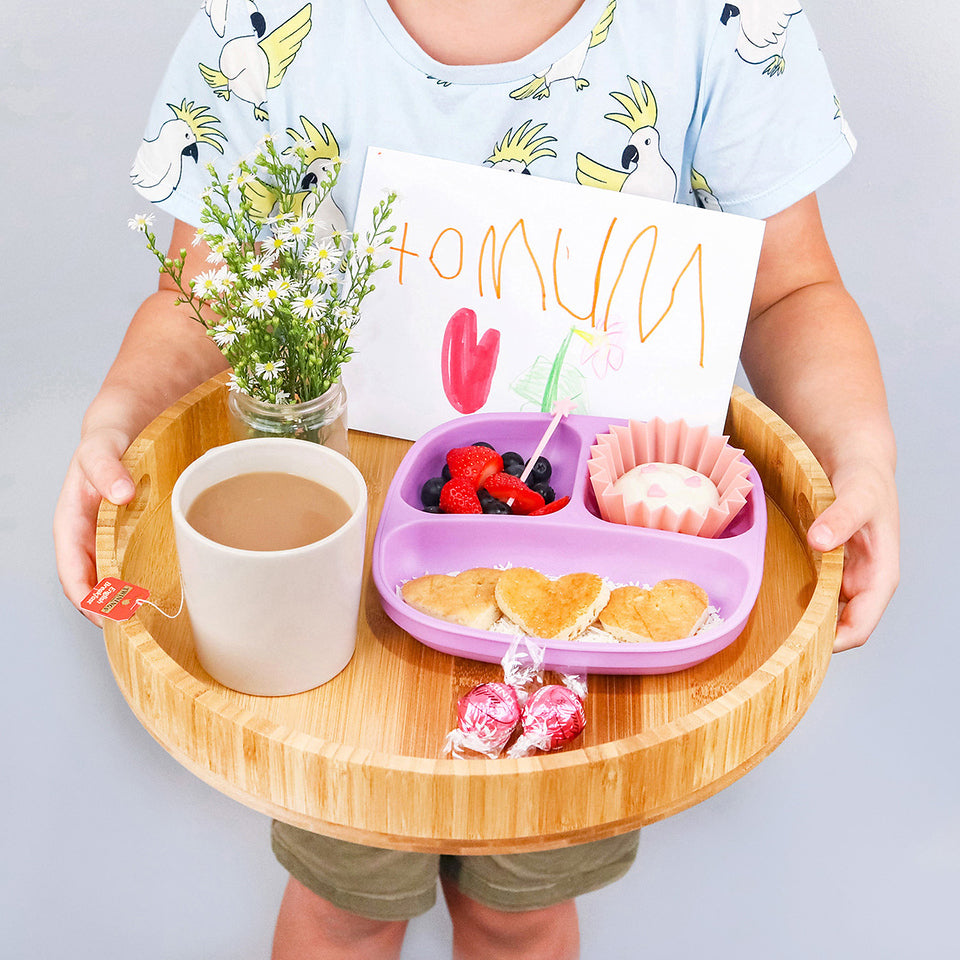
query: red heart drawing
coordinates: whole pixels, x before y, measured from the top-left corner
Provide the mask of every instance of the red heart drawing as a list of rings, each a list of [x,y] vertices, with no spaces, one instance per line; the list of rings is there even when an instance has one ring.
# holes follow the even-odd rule
[[[453,314],[446,327],[442,343],[441,366],[443,389],[451,405],[461,413],[467,414],[475,412],[483,406],[488,397],[499,353],[500,331],[490,328],[477,342],[477,317],[475,312],[468,308],[461,308]]]

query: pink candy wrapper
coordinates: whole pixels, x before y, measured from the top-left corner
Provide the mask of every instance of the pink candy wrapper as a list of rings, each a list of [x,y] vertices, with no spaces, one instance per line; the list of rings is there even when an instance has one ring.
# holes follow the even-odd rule
[[[520,757],[527,756],[538,750],[551,751],[575,739],[585,727],[585,714],[582,700],[569,686],[552,684],[542,687],[530,696],[523,709],[522,719],[523,732],[508,752],[509,757]]]
[[[521,710],[515,689],[507,683],[494,682],[477,685],[459,699],[457,706],[458,726],[447,735],[444,751],[457,756],[464,756],[471,752],[494,758],[498,757],[509,740],[520,719]]]
[[[682,420],[666,422],[656,418],[648,422],[630,421],[625,425],[612,425],[608,434],[598,435],[588,463],[589,476],[602,518],[607,521],[707,537],[718,537],[742,508],[753,485],[747,477],[751,467],[742,457],[743,451],[729,445],[727,437],[710,434],[707,427],[692,428]],[[718,489],[719,506],[709,508],[705,515],[689,508],[679,514],[668,507],[651,508],[648,503],[625,504],[622,494],[612,492],[611,487],[618,478],[636,466],[656,462],[682,464],[708,477]]]
[[[544,649],[526,637],[517,637],[502,660],[505,682],[493,682],[477,685],[459,699],[457,705],[458,725],[445,738],[444,753],[463,758],[478,754],[494,759],[500,756],[520,723],[523,731],[508,752],[508,757],[526,756],[538,750],[553,750],[575,738],[584,729],[585,719],[583,704],[587,689],[586,675],[563,675],[563,685],[542,685]]]

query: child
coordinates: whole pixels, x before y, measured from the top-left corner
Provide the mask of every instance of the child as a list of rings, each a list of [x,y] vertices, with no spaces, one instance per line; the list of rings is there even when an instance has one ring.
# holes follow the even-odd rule
[[[187,276],[207,269],[205,247],[192,243],[206,161],[228,166],[253,148],[264,132],[313,147],[319,160],[343,163],[333,219],[353,220],[365,147],[372,144],[761,217],[767,224],[741,360],[756,393],[800,433],[829,474],[837,499],[810,527],[808,541],[818,551],[845,544],[845,569],[835,650],[859,646],[870,636],[897,584],[898,540],[894,442],[875,350],[865,322],[841,281],[822,230],[814,191],[848,161],[854,148],[805,16],[788,0],[757,0],[739,7],[716,0],[553,0],[350,0],[336,5],[295,0],[206,0],[164,79],[130,177],[139,192],[176,217],[170,250],[188,250]],[[273,957],[397,957],[406,921],[432,904],[438,872],[453,922],[456,957],[575,957],[579,948],[574,897],[622,876],[636,853],[635,834],[565,850],[510,857],[441,858],[357,847],[274,824],[274,850],[291,875],[278,918]],[[65,593],[76,605],[95,583],[94,532],[98,501],[129,502],[135,490],[119,459],[139,430],[179,396],[224,368],[223,357],[198,324],[176,305],[177,294],[165,277],[133,318],[114,364],[84,418],[80,444],[69,467],[55,517],[58,568]]]

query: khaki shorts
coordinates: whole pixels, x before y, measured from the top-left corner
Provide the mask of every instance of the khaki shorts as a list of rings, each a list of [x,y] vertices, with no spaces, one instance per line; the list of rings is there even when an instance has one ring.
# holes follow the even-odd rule
[[[272,846],[278,860],[294,878],[322,898],[351,913],[379,920],[406,920],[428,911],[435,904],[438,875],[452,880],[464,895],[493,909],[508,912],[519,912],[549,907],[600,888],[624,876],[636,857],[639,832],[554,850],[507,855],[457,856],[386,850],[328,838],[274,820],[272,828]]]

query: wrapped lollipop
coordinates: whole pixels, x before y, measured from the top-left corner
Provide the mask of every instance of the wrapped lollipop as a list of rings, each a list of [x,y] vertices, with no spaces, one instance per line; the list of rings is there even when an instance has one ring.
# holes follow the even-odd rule
[[[458,726],[446,736],[444,752],[459,757],[469,756],[470,752],[481,754],[493,759],[499,756],[509,740],[520,719],[521,709],[515,689],[507,683],[491,682],[476,686],[457,701]]]
[[[551,751],[575,739],[585,727],[585,716],[583,701],[586,691],[585,678],[578,676],[564,677],[564,684],[548,684],[532,693],[523,708],[521,717],[522,733],[507,753],[510,758],[527,756],[537,751]]]
[[[543,665],[545,649],[526,636],[516,636],[501,661],[505,682],[515,689],[521,707],[524,705],[532,691],[543,684]]]

